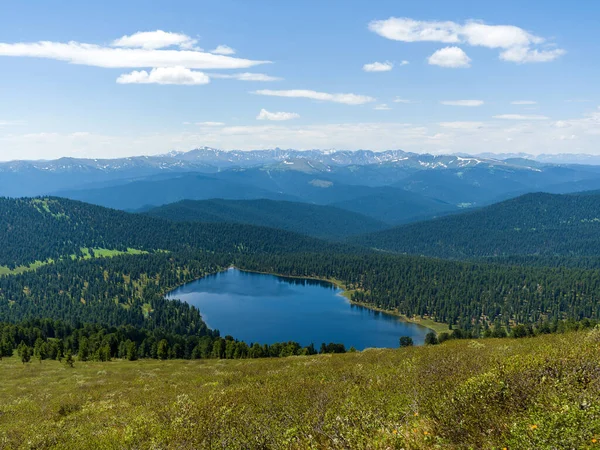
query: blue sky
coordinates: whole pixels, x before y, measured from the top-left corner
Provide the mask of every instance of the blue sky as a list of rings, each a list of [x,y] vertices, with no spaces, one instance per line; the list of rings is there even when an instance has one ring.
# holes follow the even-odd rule
[[[401,149],[418,152],[587,153],[600,154],[600,121],[599,52],[596,40],[600,3],[588,1],[506,1],[502,2],[462,1],[220,1],[180,2],[41,2],[4,2],[0,16],[0,158],[110,157],[187,150],[205,145],[225,149],[282,148]],[[369,71],[369,67],[389,70]]]

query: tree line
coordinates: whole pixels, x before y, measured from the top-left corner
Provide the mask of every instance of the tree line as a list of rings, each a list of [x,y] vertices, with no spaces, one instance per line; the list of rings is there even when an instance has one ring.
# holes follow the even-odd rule
[[[305,347],[293,341],[269,344],[248,343],[237,340],[230,336],[220,337],[218,332],[190,334],[180,334],[167,331],[161,328],[152,330],[130,326],[111,327],[95,324],[88,324],[75,326],[59,320],[43,319],[34,319],[16,323],[0,323],[0,358],[13,356],[15,350],[24,363],[33,358],[41,361],[46,359],[57,360],[69,359],[75,356],[80,361],[108,361],[115,358],[126,359],[132,361],[142,358],[164,359],[226,359],[271,358],[347,352],[343,344],[323,343],[318,352],[313,343]]]
[[[506,327],[516,324],[534,324],[545,320],[582,319],[587,318],[597,320],[600,316],[600,272],[596,270],[554,267],[530,267],[450,261],[421,257],[393,255],[336,255],[319,253],[286,255],[236,256],[236,265],[243,269],[299,277],[333,279],[341,281],[351,295],[352,300],[386,310],[393,310],[410,317],[417,316],[426,317],[466,330],[474,330],[479,336],[497,321]]]

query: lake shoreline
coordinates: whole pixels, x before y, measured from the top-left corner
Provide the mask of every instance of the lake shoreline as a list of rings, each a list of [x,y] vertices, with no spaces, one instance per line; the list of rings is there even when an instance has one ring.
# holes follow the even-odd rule
[[[400,313],[396,310],[386,310],[370,304],[361,302],[357,302],[351,299],[351,295],[352,291],[347,289],[344,285],[342,281],[332,278],[326,278],[310,276],[294,276],[274,273],[243,269],[235,266],[230,266],[227,270],[232,269],[236,269],[244,272],[275,276],[284,278],[313,280],[327,282],[335,286],[342,291],[340,295],[347,299],[351,305],[358,306],[371,310],[397,317],[405,322],[415,324],[430,330],[437,334],[448,331],[448,324],[439,322],[426,318],[410,318]]]

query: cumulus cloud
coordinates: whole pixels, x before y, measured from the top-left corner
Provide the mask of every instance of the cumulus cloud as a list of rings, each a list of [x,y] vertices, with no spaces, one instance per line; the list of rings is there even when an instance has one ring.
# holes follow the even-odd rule
[[[138,48],[149,49],[158,49],[173,46],[178,46],[182,48],[192,48],[196,43],[198,41],[184,34],[167,32],[160,30],[155,31],[145,32],[138,32],[131,35],[127,35],[113,41],[111,46],[118,47]]]
[[[42,41],[30,43],[0,43],[0,56],[46,58],[76,64],[107,68],[144,68],[181,66],[190,69],[242,69],[270,62],[266,61],[251,60],[205,52],[195,49],[183,49],[136,47],[109,47],[72,41],[67,43]],[[154,41],[152,45],[164,45],[165,41],[161,44]]]
[[[295,113],[287,112],[270,112],[265,109],[261,109],[261,110],[256,119],[260,120],[283,121],[299,118],[299,114]]]
[[[224,74],[215,74],[211,73],[210,75],[212,78],[231,79],[239,80],[244,81],[259,81],[263,82],[274,81],[279,81],[283,79],[281,78],[268,75],[260,73],[254,73],[244,72],[246,73]]]
[[[480,100],[453,100],[451,101],[441,101],[439,102],[443,105],[454,106],[475,107],[480,106],[484,104],[484,101]]]
[[[236,53],[236,51],[232,48],[226,45],[219,45],[214,49],[210,51],[211,53],[223,55],[232,55]]]
[[[427,41],[454,44],[463,43],[473,46],[480,46],[492,49],[503,49],[499,57],[503,60],[520,63],[535,62],[546,62],[551,61],[565,54],[565,49],[543,49],[535,48],[544,44],[546,40],[514,25],[488,25],[481,21],[469,20],[462,24],[450,21],[420,21],[408,18],[402,18],[390,17],[389,19],[371,21],[368,26],[370,30],[388,39],[406,42],[414,42]]]
[[[393,63],[392,63],[388,61],[384,62],[376,62],[365,64],[363,66],[363,70],[367,72],[380,72],[391,71],[393,67]]]
[[[536,101],[526,100],[520,100],[516,101],[512,101],[511,104],[514,105],[536,105],[537,103]]]
[[[499,115],[495,115],[492,117],[496,119],[511,120],[547,120],[550,118],[549,117],[541,115],[534,115],[512,114],[501,114]]]
[[[386,104],[379,104],[374,107],[375,110],[390,110],[393,108],[391,108]]]
[[[431,41],[449,43],[456,43],[460,42],[458,34],[459,25],[452,22],[420,21],[407,18],[401,18],[391,17],[386,20],[374,20],[370,22],[368,26],[370,30],[388,39],[407,42]]]
[[[163,68],[156,68],[148,72],[144,70],[138,71],[133,71],[127,74],[123,74],[117,78],[117,83],[122,84],[151,84],[174,85],[202,85],[210,83],[210,79],[205,73],[197,71],[193,71],[184,67],[167,67]]]
[[[351,105],[358,105],[371,102],[375,100],[373,97],[349,93],[336,93],[334,94],[309,90],[301,90],[297,89],[295,90],[258,90],[253,92],[254,94],[270,96],[297,98],[307,98],[322,101],[327,101]]]
[[[446,47],[436,51],[428,59],[428,63],[431,65],[435,65],[448,68],[469,68],[471,60],[465,52],[459,47],[454,46],[452,47]]]
[[[525,47],[515,47],[505,51],[500,54],[500,59],[507,61],[519,63],[540,62],[550,62],[565,54],[567,52],[562,49],[542,50],[532,49]]]

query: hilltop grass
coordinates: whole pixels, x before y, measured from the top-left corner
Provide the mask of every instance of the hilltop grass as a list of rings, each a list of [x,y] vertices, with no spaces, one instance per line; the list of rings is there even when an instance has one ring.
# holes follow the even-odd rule
[[[6,266],[0,266],[0,276],[7,275],[15,275],[29,271],[34,271],[41,267],[55,262],[52,258],[45,261],[36,261],[28,265],[24,265],[11,269]],[[123,251],[111,249],[99,248],[92,248],[95,258],[104,257],[112,257],[129,254],[132,255],[145,254],[149,252],[132,248],[128,248],[127,251]],[[83,255],[82,259],[91,259],[92,256],[88,248],[81,247],[81,251]],[[70,255],[70,259],[77,259],[77,255]]]
[[[600,448],[600,329],[591,331],[516,340],[450,341],[438,346],[386,350],[380,349],[348,354],[252,360],[144,361],[76,362],[74,369],[54,361],[34,362],[23,365],[15,356],[0,362],[0,448],[49,448],[72,449],[120,448],[195,449],[433,449],[513,449]]]

